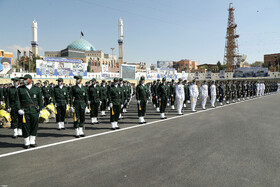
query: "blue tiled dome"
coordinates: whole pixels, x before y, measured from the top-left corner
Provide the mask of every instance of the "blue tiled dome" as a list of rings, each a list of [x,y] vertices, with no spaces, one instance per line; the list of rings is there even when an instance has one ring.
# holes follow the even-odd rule
[[[73,49],[87,51],[95,51],[95,49],[92,44],[91,44],[87,41],[82,38],[79,39],[73,42],[66,47],[69,49]]]

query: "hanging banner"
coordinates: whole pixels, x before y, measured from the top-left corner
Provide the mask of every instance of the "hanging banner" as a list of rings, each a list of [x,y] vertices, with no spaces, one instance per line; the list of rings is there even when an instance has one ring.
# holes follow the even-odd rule
[[[220,74],[219,77],[221,78],[225,78],[225,70],[220,70]]]
[[[268,75],[268,68],[258,67],[252,67],[248,68],[239,68],[234,70],[234,72],[233,77],[236,78],[240,78],[245,77],[243,78],[250,77],[267,77]]]
[[[42,60],[36,60],[36,71],[37,75],[54,76],[87,76],[87,65],[80,60],[74,59],[54,58],[45,58]]]
[[[120,66],[121,70],[120,68],[121,72],[121,77],[124,79],[135,79],[136,70],[136,66],[132,65],[127,65],[123,64]]]
[[[206,74],[206,79],[211,79],[212,72],[211,71],[207,71]]]
[[[12,72],[12,58],[0,57],[0,63],[1,61],[0,66],[0,74],[11,74]]]

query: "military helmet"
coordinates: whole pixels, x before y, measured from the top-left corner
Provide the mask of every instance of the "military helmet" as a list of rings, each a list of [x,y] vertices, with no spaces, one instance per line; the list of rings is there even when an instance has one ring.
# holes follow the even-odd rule
[[[120,80],[118,78],[113,78],[115,79],[112,81],[117,82]]]
[[[166,78],[162,78],[162,81],[166,81]]]
[[[15,77],[10,80],[14,81],[19,81],[21,80],[17,77]]]
[[[82,76],[74,76],[75,79],[82,79]]]
[[[141,81],[145,80],[145,78],[146,77],[142,76],[140,78]]]

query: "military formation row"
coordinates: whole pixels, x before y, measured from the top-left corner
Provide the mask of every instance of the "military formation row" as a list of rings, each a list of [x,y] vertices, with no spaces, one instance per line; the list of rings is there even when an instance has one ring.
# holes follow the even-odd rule
[[[274,81],[265,81],[249,82],[243,81],[233,82],[229,81],[225,82],[215,82],[207,83],[205,80],[200,86],[196,80],[189,83],[180,79],[176,84],[174,80],[167,82],[165,78],[154,82],[150,84],[145,84],[145,78],[141,77],[139,84],[136,87],[123,79],[114,78],[113,82],[103,80],[100,85],[94,78],[84,86],[82,80],[82,76],[75,76],[76,82],[75,86],[69,85],[65,85],[62,78],[57,79],[58,85],[49,85],[47,80],[42,86],[40,82],[33,85],[32,76],[28,74],[20,78],[13,78],[10,86],[2,88],[0,86],[0,96],[1,106],[4,101],[6,105],[6,110],[10,113],[12,121],[13,137],[23,136],[24,140],[24,148],[35,147],[35,142],[37,134],[39,118],[42,114],[43,108],[52,103],[56,110],[56,120],[59,130],[65,129],[64,125],[67,107],[73,113],[75,133],[76,138],[85,136],[83,129],[85,121],[85,114],[90,112],[91,124],[97,124],[99,111],[102,116],[105,116],[106,109],[110,111],[110,120],[112,130],[119,129],[118,122],[127,110],[133,96],[136,96],[139,121],[140,124],[146,123],[144,119],[148,102],[151,100],[157,112],[160,112],[160,119],[166,119],[165,110],[168,105],[171,105],[171,109],[175,110],[175,104],[177,107],[178,114],[182,116],[182,108],[187,106],[190,102],[192,112],[195,112],[196,103],[200,94],[202,101],[202,108],[205,109],[206,103],[209,95],[212,107],[215,107],[216,99],[222,105],[225,98],[226,103],[235,102],[241,99],[246,99],[271,93],[280,90],[280,84]]]

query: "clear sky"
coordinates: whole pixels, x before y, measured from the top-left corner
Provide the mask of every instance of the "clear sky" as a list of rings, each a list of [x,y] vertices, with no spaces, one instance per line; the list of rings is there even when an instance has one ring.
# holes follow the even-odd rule
[[[240,36],[238,41],[240,54],[246,54],[249,63],[259,60],[263,61],[263,54],[280,52],[280,0],[274,0],[151,0],[0,0],[0,49],[16,53],[16,49],[26,50],[31,48],[32,32],[32,22],[35,18],[38,23],[38,30],[39,54],[43,55],[45,51],[57,51],[65,48],[69,44],[80,37],[80,31],[83,31],[86,40],[93,44],[96,49],[111,53],[111,47],[116,48],[114,53],[118,53],[117,39],[118,35],[118,18],[124,18],[124,61],[131,62],[141,62],[154,63],[158,60],[174,60],[187,59],[199,61],[199,63],[217,63],[218,60],[223,61],[228,13],[227,9],[231,1],[235,9],[235,20],[238,25],[237,32]]]

